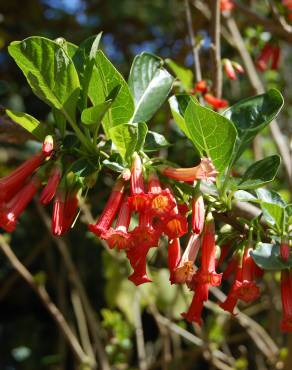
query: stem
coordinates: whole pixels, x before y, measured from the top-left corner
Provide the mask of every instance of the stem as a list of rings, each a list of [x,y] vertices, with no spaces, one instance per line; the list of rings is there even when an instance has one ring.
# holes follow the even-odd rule
[[[145,347],[143,330],[141,318],[140,303],[140,292],[137,288],[133,304],[134,317],[135,323],[135,327],[136,339],[138,355],[139,369],[140,370],[147,370],[146,354]]]
[[[195,81],[197,82],[202,80],[202,74],[200,64],[198,49],[195,42],[195,38],[193,29],[191,13],[189,4],[189,0],[185,0],[185,8],[188,31],[192,49],[194,64],[195,77]]]
[[[36,293],[39,297],[46,308],[60,329],[75,355],[80,362],[85,364],[89,362],[89,357],[85,354],[78,341],[61,312],[52,301],[46,290],[44,286],[39,285],[35,282],[34,278],[24,265],[21,262],[14,253],[11,248],[2,235],[0,235],[0,248],[11,264],[15,269],[28,284]]]
[[[220,7],[220,0],[212,0],[211,4],[212,16],[212,23],[211,21],[212,28],[213,48],[212,46],[213,54],[213,62],[214,66],[213,71],[213,86],[214,94],[217,98],[221,98],[222,92],[222,78],[221,55],[221,33],[220,14],[221,16]]]
[[[76,135],[80,141],[89,152],[95,151],[95,147],[87,138],[80,129],[77,124],[66,111],[67,110],[62,109],[62,113],[63,113],[67,120],[70,124]]]

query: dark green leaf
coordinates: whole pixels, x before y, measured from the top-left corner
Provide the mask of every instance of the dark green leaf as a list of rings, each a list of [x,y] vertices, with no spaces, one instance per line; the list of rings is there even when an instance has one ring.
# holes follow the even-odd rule
[[[256,264],[260,267],[266,270],[280,270],[292,267],[292,258],[291,254],[287,263],[283,261],[280,256],[280,249],[279,244],[258,243],[256,249],[251,252],[251,254]]]
[[[277,115],[281,109],[284,103],[283,98],[279,91],[275,89],[271,89],[266,93],[242,100],[232,106],[223,113],[223,115],[232,121],[235,125],[238,131],[238,139],[237,141],[233,159],[233,163],[235,163],[245,149],[258,132],[268,125]]]
[[[134,103],[128,85],[122,76],[115,68],[112,64],[106,57],[101,50],[98,50],[95,59],[96,67],[93,68],[93,71],[89,86],[89,96],[93,104],[96,105],[103,103],[111,92],[118,86],[120,86],[119,92],[111,107],[105,115],[103,121],[103,127],[108,138],[110,128],[129,121],[133,115],[134,109]]]
[[[128,83],[134,99],[135,106],[135,110],[131,119],[131,122],[149,121],[154,114],[166,99],[171,89],[174,79],[165,69],[161,67],[162,63],[161,59],[150,53],[144,52],[135,57],[131,69]]]
[[[10,54],[23,72],[34,93],[42,100],[52,107],[61,110],[65,115],[74,119],[76,106],[80,90],[80,86],[77,72],[72,61],[66,52],[58,43],[42,37],[30,37],[22,41],[12,42],[8,48]]]
[[[35,136],[38,140],[43,141],[49,132],[48,128],[44,126],[44,124],[40,122],[40,121],[28,114],[20,112],[15,112],[11,110],[7,109],[5,111],[8,116],[16,123]]]
[[[103,161],[103,165],[104,165],[110,169],[116,172],[121,173],[125,168],[125,167],[121,165],[121,164],[117,162],[113,162],[107,159]]]
[[[74,162],[71,168],[71,171],[75,173],[77,176],[81,177],[85,177],[90,175],[95,172],[97,170],[93,164],[86,159],[85,158],[81,158]]]
[[[65,135],[66,129],[66,119],[64,115],[58,110],[55,108],[53,108],[52,111],[56,126],[59,130],[62,137],[66,136]]]
[[[167,141],[163,135],[157,133],[152,131],[148,131],[148,132],[145,139],[144,150],[146,152],[151,152],[159,150],[163,148],[169,147],[171,144]]]
[[[189,91],[193,86],[193,73],[191,70],[179,65],[172,60],[170,59],[166,59],[165,61],[166,63],[171,69],[176,76],[181,82],[184,89],[184,90]]]
[[[131,157],[135,150],[137,145],[138,139],[138,126],[131,124],[121,124],[114,127],[110,128],[109,133],[111,139],[117,150],[125,161]]]
[[[240,189],[254,189],[259,187],[274,180],[278,170],[280,163],[281,159],[278,155],[275,155],[265,158],[254,163],[249,167],[243,176],[242,180],[240,182],[237,187]]]
[[[189,137],[199,152],[201,156],[206,156],[211,158],[217,170],[221,172],[225,169],[231,159],[237,135],[236,129],[231,121],[217,113],[196,103],[192,100],[190,100],[184,115],[186,130],[185,134]]]

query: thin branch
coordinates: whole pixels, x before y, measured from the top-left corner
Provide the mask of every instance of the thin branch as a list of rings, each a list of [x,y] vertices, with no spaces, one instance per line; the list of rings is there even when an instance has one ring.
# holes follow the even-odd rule
[[[227,26],[234,40],[234,42],[241,57],[245,66],[246,71],[250,81],[256,93],[259,94],[263,93],[265,90],[263,84],[259,78],[253,62],[250,55],[247,50],[244,42],[235,20],[233,17],[228,17],[226,20]],[[269,126],[274,141],[282,158],[285,171],[286,171],[290,188],[292,189],[292,161],[290,153],[289,147],[285,139],[285,137],[282,133],[276,120],[272,121]]]
[[[189,0],[185,0],[184,5],[185,3],[185,9],[187,24],[190,42],[191,43],[193,58],[194,62],[195,80],[197,82],[202,80],[202,74],[200,64],[198,46],[196,45],[194,32],[193,29],[192,18],[189,4]]]
[[[11,264],[15,269],[28,284],[36,293],[58,326],[60,330],[63,334],[76,357],[81,364],[87,364],[91,366],[90,360],[81,347],[77,339],[60,311],[52,301],[46,290],[43,285],[38,285],[31,274],[14,253],[8,243],[4,239],[3,235],[0,235],[0,248]]]
[[[145,346],[143,329],[141,317],[140,298],[140,292],[138,288],[135,293],[133,305],[133,313],[134,317],[135,329],[137,348],[138,356],[139,370],[147,370],[148,366],[147,367],[146,353]]]
[[[71,257],[64,239],[55,237],[51,234],[50,227],[50,220],[43,208],[36,202],[36,207],[47,229],[49,237],[55,242],[58,249],[63,259],[66,268],[68,272],[68,277],[73,286],[76,288],[79,293],[86,314],[86,318],[88,321],[88,326],[96,348],[99,363],[102,370],[110,370],[110,367],[107,356],[105,352],[104,347],[98,333],[101,333],[101,328],[97,318],[86,293],[84,286],[81,280],[77,269]]]
[[[81,340],[82,345],[84,349],[89,356],[92,360],[96,367],[96,365],[94,353],[90,340],[87,324],[85,316],[84,311],[80,297],[76,289],[73,288],[71,291],[71,299],[76,319]]]
[[[221,55],[221,29],[220,18],[221,14],[220,9],[220,0],[212,0],[211,4],[211,14],[212,20],[211,24],[212,28],[212,38],[213,42],[212,46],[213,62],[213,85],[214,95],[219,98],[221,98],[222,92],[222,78]]]

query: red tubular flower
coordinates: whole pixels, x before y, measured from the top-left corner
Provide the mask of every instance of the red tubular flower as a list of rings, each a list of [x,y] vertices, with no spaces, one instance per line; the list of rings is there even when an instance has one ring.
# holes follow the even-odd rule
[[[281,271],[281,296],[282,302],[283,316],[281,322],[281,330],[284,332],[292,332],[292,270],[290,269],[286,269]]]
[[[40,181],[35,175],[10,201],[1,208],[0,213],[0,225],[5,231],[10,232],[14,231],[18,217],[20,216],[34,196],[40,186]]]
[[[131,234],[127,232],[129,226],[131,217],[131,213],[127,198],[128,197],[124,196],[115,226],[115,228],[111,228],[101,235],[101,238],[106,240],[108,244],[111,249],[116,247],[119,250],[124,249],[128,249],[130,246],[130,240]]]
[[[161,173],[166,176],[175,180],[187,182],[202,179],[211,181],[215,181],[216,177],[218,173],[215,168],[210,158],[202,158],[199,165],[191,168],[178,168],[162,166],[160,169]]]
[[[273,70],[277,70],[279,66],[280,60],[280,48],[278,47],[274,47],[273,50],[272,58],[271,69]]]
[[[145,245],[135,245],[135,246],[128,250],[127,251],[127,256],[134,271],[128,278],[131,281],[136,285],[140,285],[144,283],[151,282],[151,280],[148,276],[146,270],[147,258],[147,254],[150,248],[149,246]]]
[[[62,235],[63,230],[64,218],[65,198],[65,193],[63,190],[59,189],[54,200],[53,207],[52,217],[51,230],[52,234],[58,236]]]
[[[90,224],[88,229],[99,237],[100,235],[108,230],[112,223],[120,206],[122,200],[124,188],[124,182],[122,179],[118,179],[106,204],[102,213],[95,224]]]
[[[280,49],[278,46],[274,46],[268,43],[267,42],[261,51],[259,56],[257,60],[256,61],[256,65],[259,70],[263,72],[269,68],[269,64],[271,63],[271,69],[276,70],[277,70],[279,66],[280,56]]]
[[[174,282],[174,273],[180,261],[181,257],[181,249],[179,237],[175,239],[169,240],[168,247],[168,266],[170,273],[170,279],[169,279],[172,285]]]
[[[230,11],[234,8],[234,4],[232,0],[221,0],[220,3],[220,8],[221,12]]]
[[[237,254],[234,256],[232,256],[227,265],[227,266],[224,271],[222,277],[225,281],[226,280],[235,272],[236,272],[238,265],[238,258],[239,258]]]
[[[289,243],[287,238],[283,238],[281,241],[280,246],[280,255],[282,259],[286,262],[288,261],[290,253],[290,248]]]
[[[49,204],[54,197],[61,179],[62,173],[61,169],[59,165],[55,165],[50,173],[48,181],[46,185],[43,189],[40,195],[40,199],[39,200],[41,204],[45,205]]]
[[[230,80],[236,80],[237,78],[234,67],[232,63],[229,59],[225,59],[223,63],[224,69],[227,76]]]
[[[160,234],[160,230],[154,229],[151,224],[150,219],[150,217],[148,213],[141,213],[139,219],[139,224],[135,229],[130,232],[131,236],[131,241],[130,241],[132,246],[139,245],[145,245],[148,247],[152,247],[157,246],[159,240]]]
[[[196,92],[199,92],[203,94],[207,93],[208,91],[208,85],[206,81],[204,80],[200,80],[202,81],[197,82],[194,88],[195,93]]]
[[[0,179],[0,202],[6,202],[10,200],[15,194],[19,189],[21,189],[25,181],[41,164],[44,159],[43,154],[36,154],[21,165],[17,168],[10,174],[4,178]]]
[[[163,221],[161,225],[163,232],[171,239],[179,238],[180,237],[187,233],[188,229],[188,225],[186,217],[180,214],[177,207],[176,206],[174,210],[173,210],[171,215],[170,215],[165,219]]]
[[[77,214],[78,207],[78,203],[77,192],[75,191],[69,190],[66,195],[64,207],[64,220],[62,230],[62,234],[63,234],[69,230],[72,225]]]
[[[260,291],[255,281],[255,264],[250,254],[251,249],[248,245],[245,249],[242,259],[242,266],[238,266],[236,274],[236,279],[231,288],[229,292],[225,301],[220,304],[221,308],[232,313],[236,304],[239,299],[247,303],[251,302],[257,299],[260,295]]]
[[[208,93],[204,95],[204,100],[215,109],[219,109],[228,107],[228,101],[224,99],[221,99],[217,98],[213,95]]]
[[[54,148],[54,141],[52,136],[51,135],[47,135],[42,145],[42,153],[46,156],[50,156]]]
[[[207,217],[204,230],[202,242],[202,253],[201,266],[198,271],[194,276],[194,280],[195,288],[196,289],[198,285],[202,285],[206,284],[208,288],[209,285],[215,286],[219,286],[221,283],[222,274],[217,274],[215,270],[215,264],[216,260],[215,255],[216,250],[215,239],[215,229],[214,220],[212,214],[209,214]],[[205,296],[205,300],[207,300],[209,296]],[[206,290],[208,293],[208,289]]]
[[[137,153],[134,153],[131,171],[130,185],[131,191],[131,197],[129,197],[129,203],[132,209],[137,212],[143,211],[147,208],[149,200],[148,196],[144,191],[143,168],[141,159]]]
[[[187,321],[191,322],[195,322],[199,325],[202,325],[202,321],[201,316],[206,295],[207,297],[208,295],[208,287],[206,284],[202,284],[197,287],[190,306],[187,312],[181,314]]]
[[[205,216],[205,210],[203,197],[200,193],[198,196],[194,196],[192,200],[192,228],[194,233],[199,235],[202,231],[204,226]]]
[[[236,71],[237,72],[241,74],[244,74],[245,72],[243,67],[238,63],[233,61],[232,64],[234,68]]]
[[[174,284],[190,283],[192,279],[194,271],[193,266],[197,256],[200,246],[200,239],[198,234],[191,234],[186,248],[181,259],[180,259],[178,263],[173,270],[170,279],[171,283]]]
[[[162,217],[168,215],[171,211],[176,205],[175,200],[169,189],[162,190],[157,174],[155,172],[151,172],[149,176],[148,185],[148,190],[149,202],[147,210],[151,216],[155,216]]]

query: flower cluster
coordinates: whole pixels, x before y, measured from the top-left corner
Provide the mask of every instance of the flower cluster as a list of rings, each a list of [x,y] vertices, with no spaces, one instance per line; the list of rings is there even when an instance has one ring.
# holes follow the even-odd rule
[[[54,159],[54,145],[52,136],[47,136],[42,146],[42,150],[27,160],[6,177],[0,179],[0,227],[9,232],[13,232],[16,227],[18,219],[39,189],[43,188],[41,192],[39,200],[41,204],[47,205],[54,199],[52,222],[52,233],[55,235],[61,235],[69,229],[76,215],[78,203],[77,198],[77,191],[72,188],[68,188],[65,177],[61,182],[62,174],[62,167],[60,162]]]
[[[223,59],[222,61],[224,68],[225,72],[227,76],[230,80],[237,80],[237,73],[243,74],[244,72],[244,70],[242,66],[238,63],[229,59]]]
[[[134,153],[130,177],[122,175],[117,181],[102,213],[95,224],[89,225],[89,230],[107,242],[109,247],[125,251],[134,272],[128,278],[137,285],[151,281],[147,274],[146,261],[150,248],[157,247],[161,236],[169,237],[170,250],[178,247],[179,239],[188,232],[188,224],[187,217],[188,207],[178,203],[170,186],[162,187],[157,173],[152,167],[147,174],[139,155]],[[211,161],[207,158],[203,158],[198,166],[191,168],[175,168],[161,165],[158,169],[161,174],[171,179],[187,182],[204,179],[214,181],[217,173]],[[193,222],[195,230],[202,229],[203,217],[197,209],[203,200],[200,196],[193,206],[194,213],[198,215]],[[138,219],[138,225],[133,228],[132,224]],[[112,225],[115,218],[116,218],[114,228]],[[147,187],[144,181],[147,180]]]
[[[280,49],[278,46],[270,44],[271,43],[266,43],[260,52],[260,53],[256,61],[256,65],[259,71],[263,72],[270,68],[273,70],[277,70],[279,66],[280,58]]]
[[[213,94],[209,93],[209,87],[206,81],[204,80],[200,80],[202,81],[197,82],[193,90],[192,89],[192,93],[200,93],[205,101],[206,102],[215,109],[219,109],[226,108],[228,105],[228,101],[224,99],[216,98]]]

